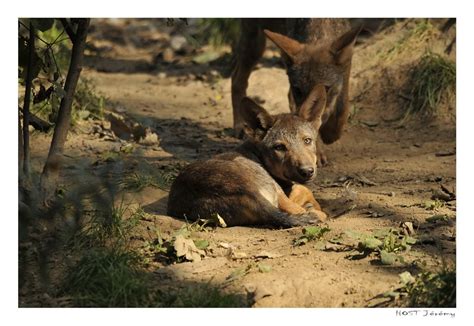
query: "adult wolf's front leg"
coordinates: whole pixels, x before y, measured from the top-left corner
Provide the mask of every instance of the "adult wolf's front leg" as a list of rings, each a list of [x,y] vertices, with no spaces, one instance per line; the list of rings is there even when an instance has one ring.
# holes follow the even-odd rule
[[[246,92],[248,85],[248,80],[252,70],[263,54],[265,47],[265,37],[263,32],[258,23],[250,19],[243,19],[241,25],[241,34],[236,51],[234,56],[235,60],[235,65],[232,73],[231,80],[232,105],[233,109],[233,124],[236,135],[241,139],[243,136],[243,116],[241,112],[242,108],[240,106],[241,100],[246,96]]]

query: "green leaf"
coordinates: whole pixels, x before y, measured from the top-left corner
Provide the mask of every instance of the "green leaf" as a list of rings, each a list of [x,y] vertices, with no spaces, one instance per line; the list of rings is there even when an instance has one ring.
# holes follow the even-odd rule
[[[396,299],[400,297],[400,293],[395,291],[390,291],[383,293],[384,298],[385,297],[389,297],[394,298]]]
[[[66,94],[66,93],[64,89],[61,84],[57,82],[53,82],[53,83],[55,87],[55,91],[58,96],[58,97],[62,99]]]
[[[387,252],[388,251],[382,250],[380,252],[380,257],[382,264],[387,265],[392,265],[396,263],[399,258],[396,254]]]
[[[400,274],[399,275],[400,279],[403,285],[408,285],[406,284],[414,283],[415,282],[415,278],[412,276],[410,272],[406,271]]]
[[[383,229],[376,230],[373,232],[373,236],[377,238],[384,238],[390,234],[392,230],[390,229],[392,228],[381,228]]]
[[[326,242],[324,241],[318,241],[314,246],[315,249],[318,250],[325,250],[326,248]]]
[[[239,279],[243,277],[249,273],[251,266],[247,266],[245,267],[241,267],[237,268],[230,273],[226,278],[226,282],[229,283]]]
[[[405,239],[406,243],[411,245],[416,244],[417,240],[416,238],[410,236],[406,236]]]
[[[35,18],[30,20],[34,27],[42,32],[44,32],[52,28],[54,23],[54,19],[52,18]]]
[[[207,248],[209,246],[209,242],[207,240],[203,239],[198,239],[200,240],[193,240],[195,245],[196,245],[197,248],[202,250]]]
[[[344,234],[353,239],[360,239],[364,237],[365,235],[362,233],[351,230],[347,230],[343,232],[345,233]]]
[[[176,232],[174,236],[176,237],[181,236],[186,237],[184,238],[189,238],[191,235],[191,233],[189,229],[185,226],[183,226],[177,231]]]
[[[305,236],[303,236],[299,238],[294,241],[294,246],[300,246],[307,243],[310,240]]]
[[[330,229],[326,227],[310,226],[308,226],[303,229],[303,234],[307,236],[308,238],[312,239],[316,238],[320,238],[322,236],[326,233],[330,231]]]
[[[381,240],[377,239],[374,237],[369,236],[365,238],[361,241],[361,244],[364,249],[365,248],[373,250],[377,249],[383,245],[383,243]]]

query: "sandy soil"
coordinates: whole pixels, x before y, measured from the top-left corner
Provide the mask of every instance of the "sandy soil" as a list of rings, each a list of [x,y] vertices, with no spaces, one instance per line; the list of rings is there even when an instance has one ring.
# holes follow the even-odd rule
[[[416,59],[416,54],[397,53],[390,59],[377,54],[393,45],[407,27],[398,24],[357,46],[353,60],[351,96],[353,111],[342,138],[326,149],[329,159],[329,165],[319,169],[316,180],[310,186],[323,209],[332,217],[326,224],[331,230],[324,237],[325,249],[317,248],[317,241],[294,247],[292,242],[302,234],[302,228],[283,230],[248,227],[217,228],[205,231],[194,231],[192,237],[209,240],[210,245],[202,262],[187,262],[169,265],[161,261],[151,261],[149,269],[159,286],[185,286],[190,283],[209,283],[221,287],[225,292],[242,294],[253,307],[364,307],[376,304],[382,300],[373,298],[399,286],[399,273],[409,271],[415,274],[422,269],[435,270],[456,261],[455,223],[427,223],[426,218],[436,214],[447,214],[455,222],[456,202],[451,201],[433,211],[422,206],[441,185],[456,189],[456,138],[453,107],[446,117],[428,120],[411,119],[402,124],[394,120],[407,102],[395,92],[408,65]],[[157,169],[185,164],[236,147],[240,141],[230,136],[228,131],[231,126],[230,81],[212,66],[185,64],[152,66],[160,45],[160,36],[151,32],[142,38],[150,41],[147,46],[140,47],[113,41],[98,32],[105,24],[112,30],[122,27],[97,20],[91,38],[93,44],[107,48],[99,55],[89,55],[83,76],[92,79],[100,92],[108,98],[108,110],[124,113],[159,134],[160,144],[152,146],[135,145],[139,150],[128,157]],[[385,228],[399,228],[403,222],[412,222],[419,242],[408,252],[403,254],[406,262],[382,266],[374,253],[360,260],[347,259],[348,252],[333,250],[327,241],[348,230],[368,233]],[[265,64],[260,64],[251,76],[249,94],[265,100],[263,106],[273,113],[288,111],[287,93],[288,82],[284,69],[267,63],[277,62],[277,52],[270,49],[266,54]],[[126,194],[125,201],[142,206],[149,216],[141,225],[158,228],[163,235],[170,235],[185,223],[165,215],[167,191],[149,186],[140,192]],[[77,128],[66,145],[68,174],[74,174],[74,166],[79,158],[91,164],[109,151],[117,151],[123,143],[103,140],[84,131],[89,126],[86,122],[83,130]],[[46,155],[50,136],[35,134],[32,140],[33,160],[38,168]],[[241,267],[247,271],[233,281],[226,281],[229,275]],[[269,272],[260,272],[258,264],[269,266]],[[446,39],[435,44],[440,47],[450,40]],[[145,233],[142,239],[150,239]]]

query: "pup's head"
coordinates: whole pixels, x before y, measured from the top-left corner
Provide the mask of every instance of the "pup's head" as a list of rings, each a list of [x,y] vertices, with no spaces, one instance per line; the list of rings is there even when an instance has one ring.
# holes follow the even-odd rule
[[[258,145],[261,158],[266,169],[275,178],[289,182],[305,183],[315,178],[317,166],[316,141],[321,122],[321,118],[326,104],[326,92],[323,85],[317,85],[309,94],[307,98],[298,109],[298,114],[283,114],[272,116],[263,108],[247,97],[243,98],[241,104],[244,120],[244,133]]]
[[[337,100],[343,92],[347,93],[347,88],[344,90],[344,78],[349,75],[353,50],[356,38],[360,31],[360,27],[351,30],[334,40],[322,40],[314,42],[310,44],[304,44],[286,36],[266,30],[263,32],[281,49],[285,63],[290,83],[289,99],[291,111],[295,112],[307,98],[311,91],[315,86],[320,84],[324,86],[326,91],[327,99],[326,105],[328,108],[322,118],[323,122],[327,121],[327,116],[330,112],[334,112]],[[342,100],[346,100],[343,96]]]

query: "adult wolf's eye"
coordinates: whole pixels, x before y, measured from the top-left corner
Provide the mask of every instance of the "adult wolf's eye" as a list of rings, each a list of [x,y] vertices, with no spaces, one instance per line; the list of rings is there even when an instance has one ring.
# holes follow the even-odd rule
[[[273,149],[277,151],[286,151],[286,146],[283,144],[278,144],[274,146],[273,145]]]
[[[304,142],[306,145],[310,145],[312,143],[312,139],[310,138],[306,138],[305,137]]]

